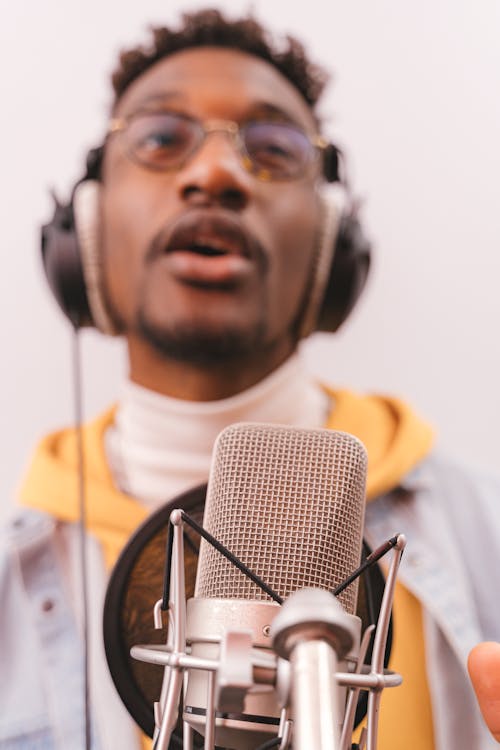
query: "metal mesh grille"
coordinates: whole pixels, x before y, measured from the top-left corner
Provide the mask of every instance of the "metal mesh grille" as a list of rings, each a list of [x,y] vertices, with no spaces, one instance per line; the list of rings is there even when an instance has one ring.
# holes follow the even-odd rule
[[[285,599],[294,590],[307,586],[332,589],[359,565],[363,528],[366,467],[366,452],[361,442],[349,434],[321,429],[302,429],[266,424],[243,423],[230,426],[220,434],[215,444],[203,526]],[[206,598],[267,600],[267,595],[203,540],[201,544],[195,595]],[[357,584],[353,584],[340,595],[339,599],[347,612],[354,613],[356,605]]]

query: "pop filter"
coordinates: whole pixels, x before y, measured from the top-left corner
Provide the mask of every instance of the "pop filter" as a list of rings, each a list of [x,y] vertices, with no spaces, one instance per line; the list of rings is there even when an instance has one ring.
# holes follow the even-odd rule
[[[153,619],[153,607],[162,594],[168,526],[171,511],[179,507],[200,523],[202,523],[207,484],[194,488],[171,500],[148,518],[136,531],[123,550],[111,574],[105,599],[103,625],[104,643],[109,669],[116,688],[124,704],[134,720],[147,735],[152,737],[155,728],[153,705],[159,699],[164,668],[133,659],[130,655],[131,647],[140,643],[161,644],[166,642],[166,630],[155,630]],[[357,612],[362,622],[362,630],[377,621],[381,605],[385,581],[379,565],[375,564],[360,577]],[[188,599],[193,596],[198,558],[199,539],[193,531],[186,527],[184,532],[186,595]],[[366,714],[367,692],[361,691],[355,720],[357,725]],[[384,664],[388,664],[392,641],[392,624],[391,620]],[[170,748],[182,747],[181,733],[172,736]],[[364,540],[362,560],[372,552]],[[371,657],[371,646],[364,661],[369,664]]]
[[[113,569],[108,586],[104,605],[103,630],[105,651],[111,675],[121,699],[134,720],[145,733],[152,738],[154,730],[153,705],[160,695],[163,673],[162,668],[135,660],[130,655],[131,646],[141,643],[159,644],[166,642],[166,631],[154,629],[153,608],[162,593],[168,525],[171,511],[176,508],[182,509],[201,523],[203,514],[207,486],[204,484],[177,496],[156,511],[139,527],[124,548]],[[186,596],[193,597],[198,555],[199,539],[188,529],[185,534]]]

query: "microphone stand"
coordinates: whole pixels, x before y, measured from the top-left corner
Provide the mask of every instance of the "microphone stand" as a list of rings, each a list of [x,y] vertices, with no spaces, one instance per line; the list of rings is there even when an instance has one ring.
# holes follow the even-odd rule
[[[172,613],[172,625],[169,629],[169,639],[172,638],[172,643],[168,644],[172,650],[171,660],[165,667],[160,700],[155,706],[155,712],[157,716],[156,729],[153,745],[153,750],[168,750],[170,739],[177,720],[179,703],[183,680],[183,672],[174,656],[186,653],[186,642],[185,631],[186,619],[184,557],[183,527],[182,516],[180,510],[174,510],[170,516],[170,520],[174,528],[173,537],[173,557],[172,582],[173,600],[169,604],[169,613]],[[156,617],[154,626],[162,628],[160,608],[161,600],[155,606]]]
[[[204,750],[213,750],[215,745],[216,711],[235,710],[235,705],[243,707],[245,694],[254,684],[271,684],[277,691],[283,708],[275,746],[283,750],[289,746],[291,731],[295,750],[350,750],[356,700],[360,690],[369,690],[366,750],[376,750],[379,707],[382,689],[401,685],[401,675],[384,670],[383,664],[397,573],[406,541],[402,533],[390,540],[393,553],[382,601],[369,672],[363,663],[374,625],[364,633],[354,671],[338,671],[338,664],[349,652],[358,639],[359,618],[347,614],[332,594],[326,590],[307,588],[296,591],[287,598],[271,625],[274,653],[265,655],[252,649],[251,630],[227,629],[220,639],[219,657],[211,659],[192,656],[186,641],[186,611],[184,569],[183,525],[186,518],[184,511],[173,510],[170,517],[173,528],[171,583],[172,601],[168,596],[169,629],[166,645],[139,645],[131,647],[131,655],[138,660],[164,666],[164,677],[159,701],[155,706],[154,750],[167,750],[177,718],[183,682],[185,691],[189,670],[202,670],[208,673],[205,735]],[[340,734],[339,686],[349,688],[343,727]],[[193,750],[193,729],[184,721],[184,750]],[[164,600],[159,600],[154,607],[155,627],[162,628],[161,610],[166,608]],[[290,695],[293,710],[291,721],[287,711]]]
[[[372,656],[371,675],[378,675],[384,672],[384,656],[388,634],[391,609],[394,597],[397,574],[404,549],[406,545],[406,538],[401,533],[393,550],[393,556],[384,589],[379,619],[376,631]],[[367,750],[375,750],[377,746],[377,736],[379,712],[382,688],[372,689],[369,694],[368,701],[367,740]]]

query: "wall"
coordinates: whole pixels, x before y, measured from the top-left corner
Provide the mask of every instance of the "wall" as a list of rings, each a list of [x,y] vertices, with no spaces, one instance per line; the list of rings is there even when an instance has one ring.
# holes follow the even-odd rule
[[[364,200],[365,224],[376,245],[374,271],[367,291],[351,320],[337,336],[316,336],[304,349],[310,369],[338,384],[402,394],[438,426],[438,445],[463,461],[495,469],[498,462],[497,426],[500,416],[498,327],[500,302],[497,286],[500,267],[500,213],[497,209],[500,168],[500,46],[500,6],[493,0],[474,3],[455,0],[416,3],[311,0],[299,8],[285,0],[252,3],[254,10],[276,30],[300,34],[317,60],[334,70],[334,81],[323,104],[328,133],[347,148],[352,183]],[[80,172],[84,152],[102,136],[110,94],[107,82],[118,49],[144,39],[145,26],[176,18],[175,8],[157,0],[76,3],[45,0],[39,3],[4,3],[0,10],[0,92],[2,99],[1,223],[3,271],[0,275],[2,370],[0,411],[2,415],[0,488],[5,509],[34,441],[47,430],[72,421],[70,332],[45,288],[38,253],[38,226],[50,213],[49,187],[64,196]],[[85,413],[92,414],[115,397],[126,370],[122,346],[90,332],[83,337]],[[218,4],[236,11],[250,6],[233,0]],[[196,7],[199,3],[184,3],[181,8]]]

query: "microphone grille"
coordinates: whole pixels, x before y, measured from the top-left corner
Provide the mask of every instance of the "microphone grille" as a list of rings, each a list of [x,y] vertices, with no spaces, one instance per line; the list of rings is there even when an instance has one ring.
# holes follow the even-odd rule
[[[364,446],[358,439],[346,433],[322,429],[308,429],[257,423],[238,423],[230,426],[221,432],[215,443],[203,522],[206,529],[284,598],[294,591],[308,586],[332,590],[359,565],[362,541],[367,457]],[[270,600],[266,594],[206,542],[201,542],[195,596],[205,598]],[[339,600],[348,613],[355,613],[357,594],[357,581],[340,594]]]

